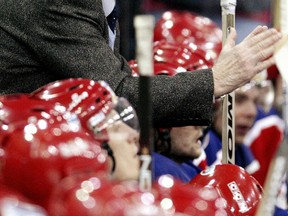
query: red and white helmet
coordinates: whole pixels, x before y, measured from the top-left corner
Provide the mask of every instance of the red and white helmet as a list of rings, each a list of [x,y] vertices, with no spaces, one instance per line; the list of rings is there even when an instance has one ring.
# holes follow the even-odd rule
[[[62,80],[51,83],[44,86],[35,91],[31,94],[33,98],[35,98],[60,104],[66,107],[68,111],[75,113],[79,118],[84,129],[94,134],[96,139],[109,139],[105,135],[105,128],[109,125],[102,123],[104,122],[108,123],[106,117],[110,113],[112,109],[117,111],[119,115],[114,117],[113,122],[110,118],[109,123],[112,124],[117,120],[122,120],[134,129],[135,126],[138,130],[139,124],[138,119],[134,109],[126,99],[117,97],[113,91],[106,82],[102,81],[96,82],[88,79],[76,78],[72,78],[70,79]]]
[[[88,79],[84,79],[80,78],[76,79],[69,79],[57,81],[46,85],[32,93],[32,97],[38,99],[47,101],[63,105],[69,111],[74,113],[79,117],[82,127],[88,132],[93,135],[93,138],[100,142],[103,148],[106,149],[113,162],[112,171],[114,171],[116,165],[114,155],[112,149],[110,148],[109,141],[112,138],[107,129],[120,121],[124,122],[128,126],[137,131],[139,131],[139,121],[136,112],[129,102],[125,98],[117,97],[107,83],[103,81],[96,82]]]
[[[223,164],[219,165],[213,166],[203,171],[191,180],[190,185],[198,187],[209,188],[213,188],[217,190],[221,198],[225,199],[225,204],[227,209],[228,215],[239,216],[250,215],[254,215],[257,209],[257,207],[262,197],[262,188],[260,184],[242,168],[236,165],[228,164]]]
[[[102,81],[96,82],[92,80],[80,78],[71,78],[69,79],[61,80],[50,83],[38,89],[31,94],[33,98],[39,99],[56,103],[59,103],[66,107],[67,111],[69,111],[77,114],[81,120],[82,125],[85,129],[89,129],[93,126],[89,124],[89,119],[94,115],[101,112],[104,114],[110,111],[113,104],[116,99],[116,96],[110,87],[106,83]]]
[[[220,28],[212,20],[207,17],[202,16],[188,11],[182,11],[173,10],[169,11],[166,11],[155,25],[154,34],[154,41],[166,40],[168,42],[177,43],[181,43],[188,38],[195,44],[203,49],[211,55],[214,60],[217,58],[222,48],[222,32]]]
[[[66,176],[83,172],[103,172],[107,173],[107,156],[97,141],[81,128],[77,117],[75,122],[75,114],[66,113],[62,114],[54,110],[50,107],[51,103],[46,102],[46,106],[42,104],[40,110],[37,100],[28,101],[31,105],[27,108],[31,111],[23,110],[20,102],[14,112],[23,112],[27,120],[25,124],[16,125],[11,132],[7,133],[2,141],[1,170],[1,174],[3,178],[3,182],[9,186],[16,189],[32,199],[41,202],[48,196],[53,186]],[[30,112],[30,117],[26,114]]]

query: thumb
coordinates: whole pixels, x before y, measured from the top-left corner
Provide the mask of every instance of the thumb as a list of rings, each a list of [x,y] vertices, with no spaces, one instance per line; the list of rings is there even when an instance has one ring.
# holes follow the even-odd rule
[[[236,43],[237,33],[235,29],[236,28],[231,27],[230,30],[229,36],[228,34],[225,44],[223,45],[226,47],[227,47],[231,48],[235,46]]]

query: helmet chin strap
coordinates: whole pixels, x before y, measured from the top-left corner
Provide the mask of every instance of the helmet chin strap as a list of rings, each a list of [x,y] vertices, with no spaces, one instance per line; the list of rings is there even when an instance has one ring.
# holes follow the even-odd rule
[[[111,173],[113,173],[115,171],[116,167],[116,162],[113,152],[108,143],[109,142],[104,141],[102,144],[102,148],[106,150],[108,154],[111,158],[112,160],[112,165],[113,163]]]

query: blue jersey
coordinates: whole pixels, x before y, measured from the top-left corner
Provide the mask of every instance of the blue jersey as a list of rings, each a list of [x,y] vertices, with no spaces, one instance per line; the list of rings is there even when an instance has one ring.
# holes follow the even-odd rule
[[[215,130],[211,129],[210,129],[205,136],[203,140],[203,147],[205,151],[207,158],[206,158],[208,166],[220,164],[222,163],[222,144],[221,137],[217,134]],[[257,160],[256,160],[249,147],[245,145],[241,144],[237,144],[235,148],[235,164],[244,168],[247,172],[251,174],[255,172],[259,169],[259,164]]]
[[[190,181],[192,179],[191,178],[187,173],[186,171],[182,166],[171,159],[158,153],[153,152],[155,153],[152,154],[153,168],[152,166],[153,171],[153,175],[156,181],[161,175],[163,175],[169,174],[181,181],[185,183]]]
[[[194,160],[189,160],[191,161],[188,161],[181,163],[181,165],[186,172],[190,179],[191,180],[202,171],[202,169],[194,164],[193,161]]]

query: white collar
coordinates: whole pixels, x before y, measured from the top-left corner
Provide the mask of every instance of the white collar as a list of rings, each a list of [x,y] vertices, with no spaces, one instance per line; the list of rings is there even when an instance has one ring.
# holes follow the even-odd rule
[[[106,17],[111,13],[115,5],[115,0],[102,0],[103,9]]]

